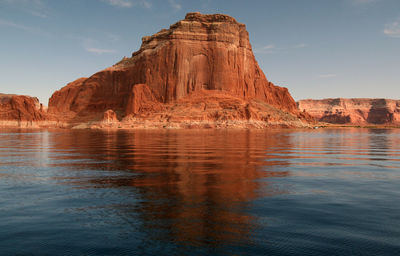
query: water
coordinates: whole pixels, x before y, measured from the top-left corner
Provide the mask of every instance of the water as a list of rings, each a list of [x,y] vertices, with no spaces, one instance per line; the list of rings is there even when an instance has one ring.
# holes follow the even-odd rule
[[[400,255],[400,130],[346,129],[248,131],[166,131],[6,130],[2,129],[0,136],[0,255]]]

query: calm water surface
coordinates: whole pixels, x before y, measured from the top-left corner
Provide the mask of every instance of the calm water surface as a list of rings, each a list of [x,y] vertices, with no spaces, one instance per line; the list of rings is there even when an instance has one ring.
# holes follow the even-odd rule
[[[355,129],[244,131],[126,131],[6,130],[2,129],[0,136],[0,255],[400,255],[400,130]]]

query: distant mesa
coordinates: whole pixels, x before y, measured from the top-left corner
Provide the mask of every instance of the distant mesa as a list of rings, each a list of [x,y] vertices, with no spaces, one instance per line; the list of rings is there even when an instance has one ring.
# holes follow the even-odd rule
[[[218,14],[209,15],[197,13],[188,13],[184,19],[151,36],[143,37],[140,49],[114,65],[87,78],[79,78],[54,93],[49,100],[48,111],[30,109],[33,121],[42,118],[64,127],[87,128],[119,127],[124,128],[153,128],[168,127],[187,128],[250,127],[261,128],[278,126],[291,127],[306,127],[311,119],[307,114],[299,111],[295,102],[286,88],[276,86],[267,80],[255,59],[249,40],[249,36],[245,26],[228,15]],[[19,114],[8,117],[17,120],[22,118]]]
[[[300,111],[306,111],[318,121],[321,122],[336,124],[353,125],[400,125],[400,100],[382,99],[376,99],[356,98],[350,99],[337,98],[333,99],[313,100],[299,100],[298,105]]]

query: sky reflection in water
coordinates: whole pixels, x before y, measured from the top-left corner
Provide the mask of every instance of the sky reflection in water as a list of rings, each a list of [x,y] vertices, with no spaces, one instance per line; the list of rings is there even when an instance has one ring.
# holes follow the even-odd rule
[[[400,130],[339,129],[335,130],[205,131],[164,130],[160,131],[69,131],[65,130],[43,131],[6,130],[0,133],[0,220],[0,250],[7,254],[59,255],[70,254],[105,255],[126,254],[181,254],[262,255],[269,254],[280,255],[344,255],[393,255],[400,252],[400,206],[396,201],[400,196]]]

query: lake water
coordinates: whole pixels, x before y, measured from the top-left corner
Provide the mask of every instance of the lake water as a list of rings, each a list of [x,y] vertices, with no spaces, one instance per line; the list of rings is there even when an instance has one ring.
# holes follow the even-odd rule
[[[400,129],[321,129],[315,130],[219,131],[166,130],[154,131],[24,130],[0,130],[0,255],[400,255]]]

